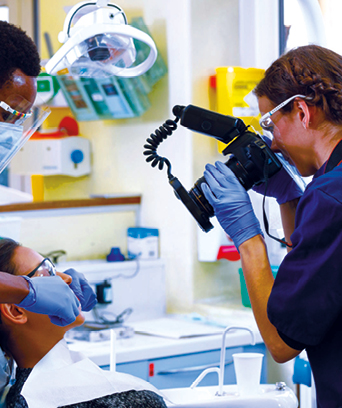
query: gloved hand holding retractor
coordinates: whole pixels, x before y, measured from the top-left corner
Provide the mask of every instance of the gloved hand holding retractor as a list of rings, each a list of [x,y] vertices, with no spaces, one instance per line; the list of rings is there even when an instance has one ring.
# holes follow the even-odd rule
[[[217,161],[215,165],[207,164],[204,174],[207,184],[203,183],[201,185],[204,195],[213,208],[216,216],[221,226],[234,242],[237,249],[245,241],[259,234],[262,234],[260,224],[254,213],[248,193],[240,183],[234,174],[226,165],[221,162]]]
[[[23,277],[29,284],[30,290],[29,294],[17,305],[31,312],[49,315],[51,322],[59,326],[65,326],[73,323],[80,312],[79,308],[80,304],[74,293],[70,288],[59,276],[39,277],[29,278],[23,275]]]
[[[90,286],[88,282],[83,274],[71,268],[63,272],[64,273],[69,275],[72,277],[72,281],[69,286],[73,291],[79,300],[83,311],[89,311],[96,305],[97,301],[96,295]]]
[[[268,181],[266,196],[275,198],[279,205],[290,201],[294,199],[299,198],[303,195],[303,191],[300,187],[291,176],[283,166],[281,170],[271,177]],[[263,195],[265,194],[265,183],[258,184],[260,185],[252,187],[253,191],[254,191]],[[270,148],[272,141],[268,137],[264,136],[262,138],[265,142]],[[287,164],[290,167],[292,167],[294,172],[298,173],[294,166]],[[305,185],[304,181],[302,185]]]

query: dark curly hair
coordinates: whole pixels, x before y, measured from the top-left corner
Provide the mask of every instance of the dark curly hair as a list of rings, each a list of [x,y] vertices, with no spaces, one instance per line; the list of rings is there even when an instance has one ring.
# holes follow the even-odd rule
[[[330,50],[320,46],[314,45],[307,45],[291,50],[276,60],[271,65],[266,71],[264,77],[253,91],[257,97],[265,96],[276,106],[285,100],[297,94],[302,94],[309,98],[306,102],[310,105],[315,105],[321,108],[324,112],[328,121],[338,125],[342,124],[342,56]],[[293,101],[282,108],[283,112],[290,112],[293,107]]]
[[[0,48],[0,87],[2,87],[6,82],[11,80],[13,72],[17,69],[20,69],[25,75],[35,77],[39,75],[41,69],[40,62],[40,57],[36,46],[32,39],[20,28],[4,21],[0,21],[0,39],[1,43]]]

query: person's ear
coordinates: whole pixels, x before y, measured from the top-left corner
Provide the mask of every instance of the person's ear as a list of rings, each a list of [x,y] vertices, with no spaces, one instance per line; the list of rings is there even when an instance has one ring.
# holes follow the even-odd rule
[[[17,306],[17,305],[9,303],[3,303],[5,304],[0,304],[1,320],[1,321],[5,323],[6,321],[10,324],[24,324],[27,322],[28,318],[26,311],[22,308]]]
[[[300,119],[304,128],[306,129],[309,127],[311,114],[310,110],[307,104],[304,100],[300,99],[296,101]]]

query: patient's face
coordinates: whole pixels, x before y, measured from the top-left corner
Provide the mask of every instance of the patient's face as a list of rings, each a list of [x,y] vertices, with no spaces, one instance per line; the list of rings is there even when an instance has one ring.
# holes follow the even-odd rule
[[[33,250],[26,247],[20,246],[15,249],[12,260],[16,266],[17,275],[27,275],[36,268],[42,262],[44,258],[40,254]],[[34,318],[40,320],[46,324],[52,325],[54,330],[60,330],[65,332],[74,327],[79,326],[83,324],[85,319],[82,313],[80,307],[80,313],[72,324],[64,327],[57,326],[51,323],[49,317],[45,315],[29,312],[27,312],[31,315],[35,315]],[[62,278],[68,285],[72,282],[72,278],[68,275],[60,272],[55,273]],[[39,276],[41,276],[41,272],[37,272],[32,278]],[[47,280],[48,278],[48,272],[47,274]]]

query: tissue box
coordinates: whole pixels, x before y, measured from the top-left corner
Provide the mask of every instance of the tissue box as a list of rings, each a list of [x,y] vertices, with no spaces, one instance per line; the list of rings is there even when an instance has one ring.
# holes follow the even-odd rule
[[[127,244],[128,258],[133,259],[137,257],[140,259],[157,259],[159,256],[158,252],[159,242],[159,233],[158,229],[153,228],[133,227],[127,229]]]

